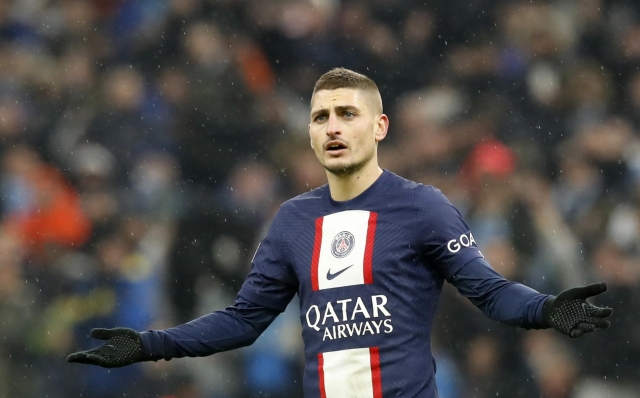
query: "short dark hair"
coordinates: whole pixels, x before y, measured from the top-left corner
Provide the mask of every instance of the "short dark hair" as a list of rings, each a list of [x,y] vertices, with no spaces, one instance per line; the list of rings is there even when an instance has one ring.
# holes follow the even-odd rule
[[[357,89],[376,93],[379,99],[380,94],[379,90],[375,82],[367,76],[345,68],[339,67],[330,70],[322,75],[316,82],[312,95],[312,103],[316,92],[323,90],[334,90],[342,88]],[[380,101],[380,113],[382,110],[382,104]]]
[[[323,74],[315,84],[313,93],[322,90],[333,90],[341,88],[352,88],[357,89],[379,91],[377,86],[373,80],[364,75],[348,69],[340,67],[341,68],[335,68]]]

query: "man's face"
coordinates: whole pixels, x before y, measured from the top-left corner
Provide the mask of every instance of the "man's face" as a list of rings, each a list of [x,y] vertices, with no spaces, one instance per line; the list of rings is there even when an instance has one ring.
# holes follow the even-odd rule
[[[383,139],[386,134],[388,123],[387,117],[381,113],[381,107],[378,93],[355,89],[340,88],[333,90],[321,90],[315,93],[312,101],[311,116],[309,127],[311,144],[320,163],[328,171],[337,175],[346,175],[357,171],[373,161],[377,163],[377,142]]]

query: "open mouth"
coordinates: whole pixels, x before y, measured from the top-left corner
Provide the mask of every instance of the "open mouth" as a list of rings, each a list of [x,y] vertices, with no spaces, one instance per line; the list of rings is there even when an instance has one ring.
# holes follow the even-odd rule
[[[329,141],[325,146],[325,150],[329,152],[337,152],[343,149],[346,149],[347,147],[346,145],[339,141]]]

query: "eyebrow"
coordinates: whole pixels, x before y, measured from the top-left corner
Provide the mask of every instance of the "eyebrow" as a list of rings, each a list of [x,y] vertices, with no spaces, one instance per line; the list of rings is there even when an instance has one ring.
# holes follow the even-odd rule
[[[342,105],[340,106],[336,106],[335,109],[337,113],[341,113],[346,111],[349,110],[354,110],[359,111],[358,107],[354,105]],[[326,108],[322,108],[315,111],[311,113],[311,119],[312,119],[319,115],[324,114],[328,114],[329,110]]]

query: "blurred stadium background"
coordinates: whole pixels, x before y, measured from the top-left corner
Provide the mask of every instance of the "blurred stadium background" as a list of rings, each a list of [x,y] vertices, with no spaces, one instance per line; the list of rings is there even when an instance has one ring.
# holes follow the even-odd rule
[[[534,397],[553,398],[639,397],[640,380],[640,51],[640,2],[633,0],[518,1],[302,0],[1,0],[0,17],[0,396],[25,398],[114,397],[301,397],[302,354],[296,303],[252,347],[207,358],[140,364],[112,371],[65,363],[67,353],[94,345],[87,336],[91,327],[127,326],[139,330],[168,327],[229,305],[249,268],[250,259],[275,210],[285,199],[323,184],[326,179],[307,142],[308,104],[314,80],[331,67],[344,66],[366,74],[378,82],[391,123],[390,134],[380,148],[382,166],[405,177],[440,187],[463,212],[483,253],[501,274],[549,294],[589,282],[606,280],[611,290],[596,303],[615,307],[611,329],[572,341],[554,332],[515,330],[489,320],[448,287],[442,297],[434,340],[442,398]]]

